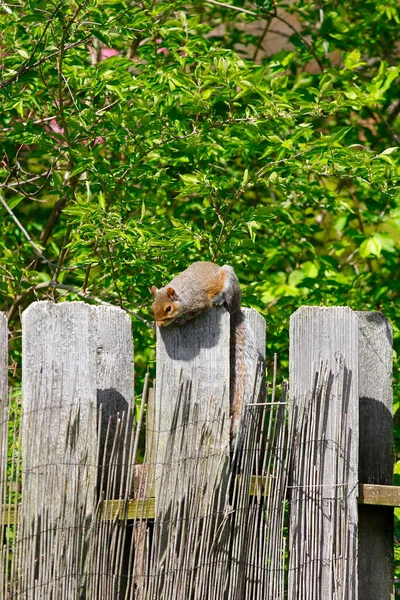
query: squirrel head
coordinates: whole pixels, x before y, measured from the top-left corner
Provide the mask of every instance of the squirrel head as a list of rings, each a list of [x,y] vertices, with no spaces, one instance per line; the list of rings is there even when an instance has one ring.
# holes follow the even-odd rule
[[[166,287],[159,289],[155,286],[152,286],[151,291],[154,297],[152,308],[157,327],[166,327],[175,321],[181,315],[181,307],[178,296],[174,288],[170,287]]]

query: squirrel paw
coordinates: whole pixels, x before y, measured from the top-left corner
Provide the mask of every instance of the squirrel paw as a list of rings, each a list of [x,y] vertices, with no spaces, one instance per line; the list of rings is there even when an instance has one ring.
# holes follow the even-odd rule
[[[216,307],[220,307],[224,306],[227,308],[226,298],[224,293],[222,291],[221,293],[214,297],[212,304],[212,305]]]

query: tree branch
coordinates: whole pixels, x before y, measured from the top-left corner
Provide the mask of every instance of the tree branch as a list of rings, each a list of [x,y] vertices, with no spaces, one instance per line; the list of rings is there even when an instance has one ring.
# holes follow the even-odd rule
[[[33,240],[27,231],[11,209],[10,208],[0,192],[0,202],[11,217],[24,236],[35,251],[36,256],[52,267],[65,271],[72,271],[87,265],[77,265],[70,267],[64,267],[47,259],[37,244]]]
[[[259,17],[260,16],[256,13],[247,9],[242,8],[226,3],[215,0],[205,0],[206,3],[215,5],[234,10],[241,13],[248,14],[255,17]]]
[[[297,35],[306,48],[308,48],[318,65],[322,73],[324,71],[323,66],[319,58],[315,52],[311,44],[309,44],[305,38],[292,26],[290,22],[285,19],[277,14],[275,13],[274,18],[286,25],[295,35]]]
[[[269,30],[270,25],[272,21],[273,16],[271,16],[266,22],[264,29],[258,40],[253,56],[253,60],[255,63],[258,53],[262,46],[262,44]]]
[[[29,71],[35,68],[51,58],[58,55],[62,50],[58,48],[57,50],[38,60],[30,66],[29,61],[24,65],[12,76],[8,79],[0,83],[0,90],[17,80],[20,76]],[[65,46],[64,51],[65,51],[83,44],[90,40],[94,35],[90,34],[79,40],[73,43],[69,44]]]
[[[0,202],[11,217],[17,226],[23,234],[27,240],[34,249],[36,254],[47,262],[49,261],[43,257],[42,250],[36,244],[22,224],[15,215],[6,202],[1,193],[0,194]]]

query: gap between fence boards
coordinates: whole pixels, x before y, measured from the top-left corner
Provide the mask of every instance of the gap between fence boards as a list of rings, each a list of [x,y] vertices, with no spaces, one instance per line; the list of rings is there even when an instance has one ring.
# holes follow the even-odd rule
[[[104,501],[101,516],[101,520],[110,521],[115,519],[120,520],[150,520],[155,518],[155,497],[149,497],[148,498],[124,500],[114,500]],[[359,484],[359,492],[358,503],[366,505],[400,507],[400,487],[386,485],[364,484]],[[6,504],[1,507],[0,518],[0,524],[9,525],[13,525],[17,523],[16,512],[16,506],[12,504]],[[253,476],[251,481],[249,493],[250,496],[267,495],[267,487],[261,476]]]

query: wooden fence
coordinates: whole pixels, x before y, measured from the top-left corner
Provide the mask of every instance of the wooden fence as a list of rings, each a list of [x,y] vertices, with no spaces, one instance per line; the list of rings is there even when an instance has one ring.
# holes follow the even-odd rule
[[[167,328],[157,332],[157,362],[155,387],[146,379],[139,409],[133,403],[133,347],[130,320],[122,310],[109,306],[94,307],[80,302],[63,303],[35,302],[24,312],[22,323],[23,347],[22,416],[18,415],[19,400],[7,392],[7,321],[0,313],[0,501],[1,505],[0,598],[79,600],[147,599],[391,600],[393,588],[393,505],[399,505],[397,490],[392,487],[392,341],[390,325],[380,313],[354,312],[346,307],[303,307],[292,316],[290,327],[290,387],[274,382],[266,395],[261,365],[265,350],[265,322],[256,311],[244,310],[260,358],[247,394],[240,430],[234,444],[230,436],[229,391],[230,385],[229,316],[224,309],[214,309],[180,328]],[[137,455],[144,432],[146,440],[144,463],[138,464]]]

